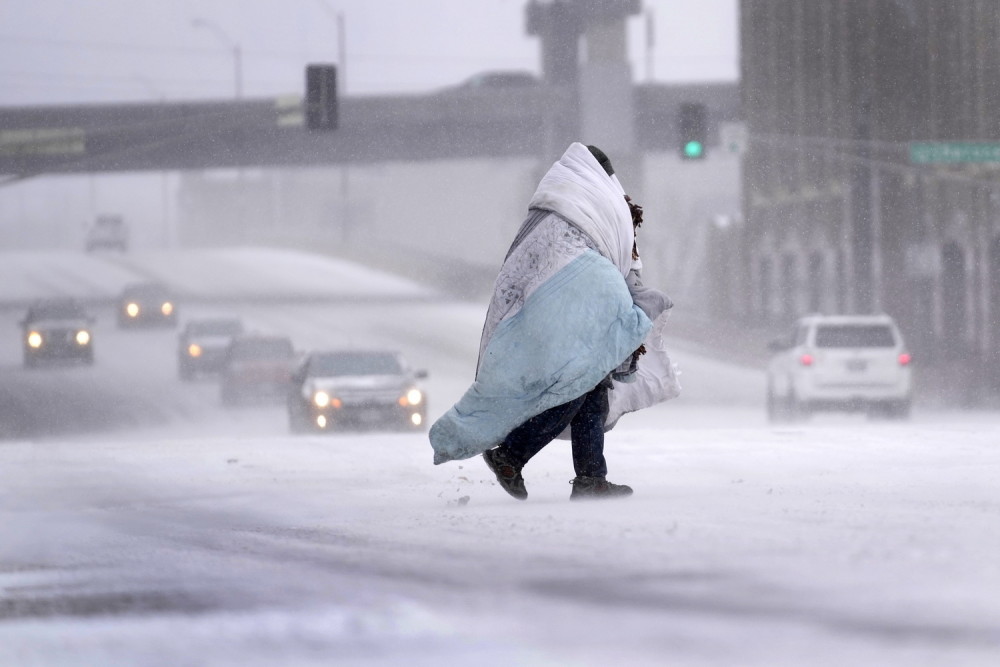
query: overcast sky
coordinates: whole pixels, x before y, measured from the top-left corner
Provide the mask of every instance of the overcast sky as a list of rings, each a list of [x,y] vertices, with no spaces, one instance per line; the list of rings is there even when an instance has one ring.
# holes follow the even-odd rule
[[[524,0],[1,0],[0,5],[0,106],[122,101],[202,99],[226,97],[235,94],[236,69],[232,46],[239,44],[243,55],[242,73],[244,97],[301,94],[304,64],[338,61],[337,16],[342,16],[346,30],[346,93],[352,95],[427,91],[457,83],[478,71],[504,69],[540,71],[538,39],[524,34]],[[629,20],[630,56],[636,81],[654,80],[663,82],[735,80],[738,76],[737,0],[644,0],[655,27],[652,67],[647,60],[645,15]],[[196,18],[214,27],[194,27]]]

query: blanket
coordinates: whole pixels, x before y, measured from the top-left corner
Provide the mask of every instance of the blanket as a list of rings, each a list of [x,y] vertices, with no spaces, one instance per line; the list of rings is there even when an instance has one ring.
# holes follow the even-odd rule
[[[623,280],[614,265],[596,252],[588,250],[559,271],[531,294],[517,313],[499,323],[484,351],[476,380],[457,403],[432,425],[429,434],[436,464],[475,456],[499,444],[510,431],[537,414],[578,397],[591,390],[642,343],[652,326],[648,317],[634,304]]]
[[[497,445],[516,427],[547,409],[571,401],[591,390],[640,346],[653,326],[648,316],[634,304],[624,277],[631,271],[634,234],[630,211],[617,178],[608,175],[586,147],[575,142],[543,177],[530,203],[528,216],[500,270],[484,326],[475,381],[457,403],[432,425],[429,432],[435,464],[472,457]]]

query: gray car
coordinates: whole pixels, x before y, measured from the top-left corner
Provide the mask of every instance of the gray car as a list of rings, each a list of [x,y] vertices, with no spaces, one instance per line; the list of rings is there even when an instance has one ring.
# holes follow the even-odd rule
[[[234,338],[244,332],[243,322],[237,318],[205,318],[187,321],[178,338],[178,373],[181,380],[189,380],[200,374],[216,374],[222,371],[226,359],[227,349]]]
[[[93,319],[87,313],[82,305],[72,298],[50,298],[36,301],[32,304],[21,323],[25,367],[33,367],[44,361],[74,361],[90,364],[94,361],[92,329]]]
[[[392,351],[370,350],[312,351],[302,359],[292,374],[288,397],[288,412],[290,428],[293,432],[376,429],[405,430],[424,430],[426,421],[426,393],[419,382],[427,377],[427,371],[411,369],[399,353]]]

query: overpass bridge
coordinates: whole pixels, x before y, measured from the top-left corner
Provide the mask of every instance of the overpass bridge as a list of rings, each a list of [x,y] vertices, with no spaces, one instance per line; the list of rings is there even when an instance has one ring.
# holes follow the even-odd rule
[[[304,128],[302,98],[298,96],[246,100],[0,108],[0,178],[9,182],[43,174],[117,172],[152,170],[197,170],[209,168],[307,166],[474,157],[551,156],[579,137],[579,103],[573,86],[540,85],[490,89],[455,88],[424,95],[349,97],[340,100],[340,125],[336,131],[311,131]],[[676,144],[675,114],[680,102],[699,101],[707,103],[711,125],[740,119],[738,83],[634,86],[633,125],[639,152],[671,150]]]

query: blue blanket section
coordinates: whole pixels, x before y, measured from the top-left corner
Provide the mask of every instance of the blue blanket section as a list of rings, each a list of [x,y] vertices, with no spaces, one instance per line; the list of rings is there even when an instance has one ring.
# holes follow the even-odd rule
[[[555,274],[528,297],[520,311],[500,324],[485,350],[476,381],[456,404],[432,425],[429,434],[436,464],[473,457],[497,445],[515,428],[532,417],[550,408],[567,402],[589,391],[641,345],[652,325],[648,317],[633,303],[625,281],[612,263],[594,251],[587,251]]]

